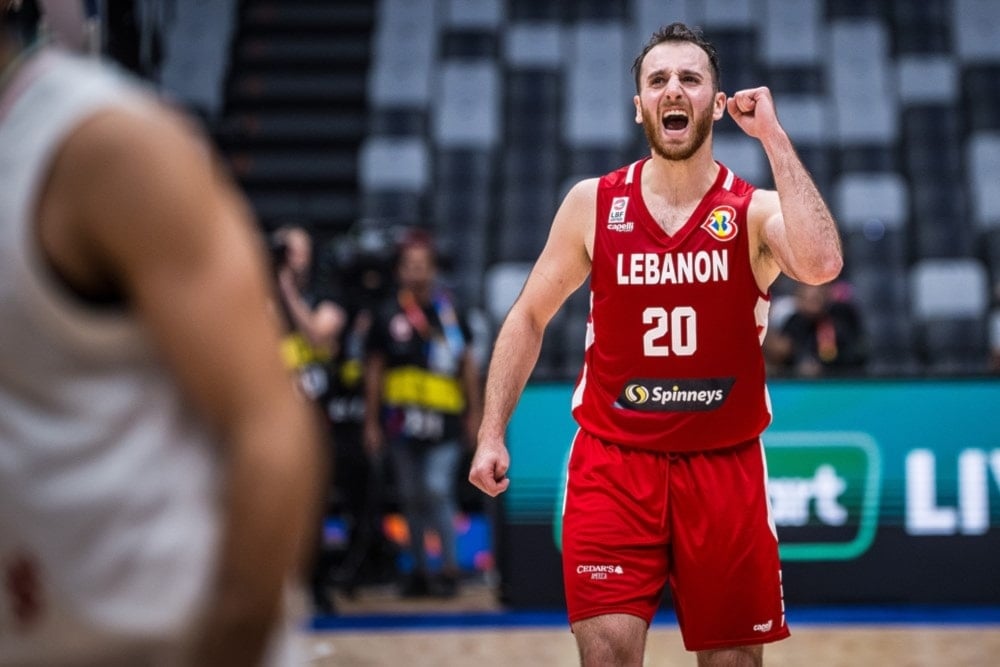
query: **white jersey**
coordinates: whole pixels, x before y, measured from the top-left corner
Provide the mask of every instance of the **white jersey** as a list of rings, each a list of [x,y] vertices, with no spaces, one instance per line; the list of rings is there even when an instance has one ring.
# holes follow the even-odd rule
[[[57,151],[72,130],[101,109],[150,105],[148,94],[104,66],[47,49],[29,60],[0,93],[0,664],[172,664],[195,628],[212,588],[220,531],[218,450],[204,426],[185,403],[136,319],[125,310],[93,308],[71,295],[54,275],[40,251],[33,213]]]

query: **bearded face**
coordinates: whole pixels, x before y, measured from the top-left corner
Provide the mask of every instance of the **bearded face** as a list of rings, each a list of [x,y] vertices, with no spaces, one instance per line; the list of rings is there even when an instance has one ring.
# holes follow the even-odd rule
[[[692,113],[676,107],[667,108],[661,112],[654,113],[643,106],[642,113],[642,124],[650,147],[658,155],[666,160],[677,161],[687,160],[699,150],[710,134],[714,121],[711,101],[704,109],[696,110]],[[682,134],[677,139],[671,139],[677,133]]]
[[[639,81],[640,92],[634,99],[637,111],[636,121],[642,124],[649,144],[655,155],[670,161],[681,161],[689,159],[699,151],[710,135],[714,121],[722,117],[725,95],[716,91],[708,55],[699,46],[684,42],[665,42],[654,47],[644,56]]]

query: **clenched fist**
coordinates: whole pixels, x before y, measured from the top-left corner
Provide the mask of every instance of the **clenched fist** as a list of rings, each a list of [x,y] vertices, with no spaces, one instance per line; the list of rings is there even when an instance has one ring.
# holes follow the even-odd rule
[[[770,134],[781,129],[778,121],[773,100],[770,91],[766,86],[738,91],[727,100],[727,109],[730,115],[741,129],[749,136],[762,140]]]

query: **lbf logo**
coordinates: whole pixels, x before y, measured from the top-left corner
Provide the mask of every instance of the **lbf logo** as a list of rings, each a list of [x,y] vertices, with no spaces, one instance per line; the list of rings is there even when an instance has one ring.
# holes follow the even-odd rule
[[[723,205],[717,207],[711,212],[702,226],[707,232],[720,241],[729,241],[736,237],[738,228],[735,222],[736,216],[736,212],[732,207]]]
[[[624,197],[614,197],[611,204],[609,213],[608,222],[609,225],[625,222],[626,211],[629,199],[629,196]]]

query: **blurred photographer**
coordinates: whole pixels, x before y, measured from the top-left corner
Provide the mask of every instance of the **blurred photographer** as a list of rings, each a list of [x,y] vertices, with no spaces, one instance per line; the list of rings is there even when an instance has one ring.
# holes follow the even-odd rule
[[[280,300],[280,306],[290,334],[291,341],[286,341],[286,359],[296,368],[302,368],[314,362],[323,362],[335,355],[339,336],[346,323],[346,314],[343,308],[329,298],[321,298],[309,290],[312,264],[312,239],[306,230],[300,226],[286,225],[273,232],[270,238],[270,244]],[[313,389],[307,388],[307,392],[315,399],[326,388],[320,388],[317,394]]]
[[[338,357],[348,318],[345,309],[331,299],[313,292],[311,283],[313,259],[312,238],[301,226],[287,225],[279,228],[270,235],[269,242],[279,301],[278,305],[286,325],[286,334],[282,342],[282,355],[287,366],[297,373],[302,391],[319,406],[325,406],[336,380],[335,361]],[[326,435],[330,450],[326,458],[330,467],[323,478],[325,502],[321,508],[320,525],[314,529],[314,547],[310,578],[310,591],[315,613],[333,614],[334,606],[327,593],[327,583],[333,564],[323,542],[323,522],[332,496],[333,434],[329,427]]]

